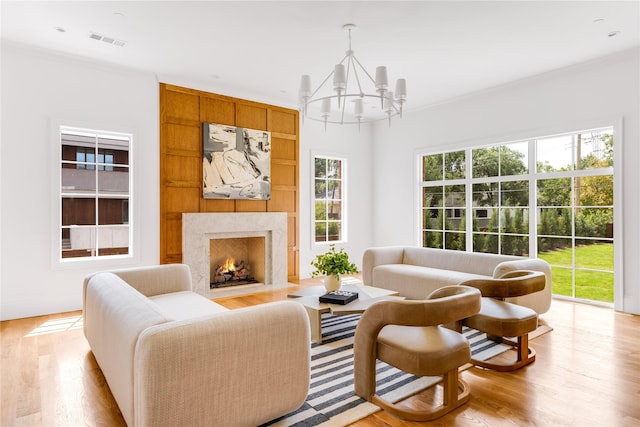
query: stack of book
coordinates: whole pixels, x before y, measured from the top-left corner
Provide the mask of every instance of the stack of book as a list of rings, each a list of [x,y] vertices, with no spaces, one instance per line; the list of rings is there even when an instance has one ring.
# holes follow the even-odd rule
[[[358,293],[349,291],[336,290],[328,293],[319,297],[319,302],[325,303],[345,305],[353,301],[358,298]]]

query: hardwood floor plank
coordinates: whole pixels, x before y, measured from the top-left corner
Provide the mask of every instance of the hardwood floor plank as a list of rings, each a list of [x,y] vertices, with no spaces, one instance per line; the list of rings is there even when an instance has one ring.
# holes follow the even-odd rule
[[[557,425],[612,426],[639,426],[640,420],[640,316],[618,313],[606,308],[555,300],[549,312],[541,318],[554,330],[529,342],[537,350],[537,359],[533,364],[514,372],[501,373],[471,367],[460,375],[471,385],[471,398],[468,404],[428,424],[435,426],[553,426]],[[126,426],[124,420],[83,335],[81,327],[81,311],[0,322],[1,386],[1,426]],[[235,309],[287,298],[286,294],[298,288],[222,298],[215,301],[231,309]],[[359,427],[412,427],[426,424],[400,420],[382,410],[351,425]],[[402,404],[415,408],[430,404],[440,391],[429,390],[405,400]],[[300,286],[319,284],[316,279],[301,282]]]

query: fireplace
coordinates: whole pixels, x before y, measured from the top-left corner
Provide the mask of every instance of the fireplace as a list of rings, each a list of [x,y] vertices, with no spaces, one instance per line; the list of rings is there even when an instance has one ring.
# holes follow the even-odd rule
[[[183,233],[182,238],[183,262],[190,267],[195,291],[209,298],[219,296],[219,292],[230,287],[211,288],[213,263],[216,269],[222,258],[233,257],[238,261],[245,260],[252,271],[257,283],[250,285],[253,292],[257,286],[270,289],[287,285],[287,213],[183,213]],[[231,253],[240,248],[237,256]],[[244,286],[234,286],[231,288],[241,288]],[[236,247],[230,251],[229,246]]]
[[[218,238],[210,240],[210,285],[211,289],[264,282],[265,252],[265,237],[246,237],[244,238]]]

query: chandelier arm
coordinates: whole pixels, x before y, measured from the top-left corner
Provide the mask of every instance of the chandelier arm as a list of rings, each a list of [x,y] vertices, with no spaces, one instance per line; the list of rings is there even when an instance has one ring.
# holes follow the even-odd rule
[[[341,97],[346,98],[372,98],[379,99],[379,95],[375,94],[349,93],[345,93],[347,94],[341,94]],[[337,98],[337,94],[333,94],[314,99],[310,99],[308,103],[309,104],[313,104],[321,101],[325,99],[332,99]]]
[[[309,98],[313,98],[324,85],[333,75],[334,74],[334,70],[332,70],[329,74],[316,89],[311,95]],[[339,63],[341,64],[348,56],[349,55],[345,55],[341,61]]]
[[[347,62],[347,66],[345,82],[345,93],[349,85],[348,84],[349,76],[351,68],[351,55],[347,54],[348,59]],[[344,122],[344,119],[346,104],[347,97],[343,97],[342,109],[341,116],[341,124],[345,123]]]
[[[357,59],[355,56],[356,55],[352,55],[353,60],[357,63],[374,85],[375,85],[375,79],[371,77],[371,76],[366,70],[363,66]]]
[[[395,114],[401,114],[401,110],[400,109],[396,104],[399,104],[399,102],[395,100],[394,99],[391,103],[391,105],[395,111]]]
[[[360,122],[353,120],[345,120],[344,122],[337,120],[327,120],[326,124],[339,124],[343,125],[352,124],[357,124]],[[379,118],[373,119],[361,120],[360,123],[363,124],[377,122],[383,122],[388,120],[388,116],[384,116]],[[313,117],[307,117],[307,120],[323,123],[325,122],[324,119],[321,119]],[[391,117],[397,117],[394,113]]]
[[[310,103],[312,98],[314,97],[327,81],[327,80],[333,76],[334,72],[333,69],[329,74],[315,90],[311,95],[308,102]]]
[[[357,69],[354,63],[353,69],[353,73],[354,73],[358,88],[358,89],[360,93],[364,93],[361,84],[358,74]],[[353,63],[353,57],[351,57],[350,60],[351,63]]]

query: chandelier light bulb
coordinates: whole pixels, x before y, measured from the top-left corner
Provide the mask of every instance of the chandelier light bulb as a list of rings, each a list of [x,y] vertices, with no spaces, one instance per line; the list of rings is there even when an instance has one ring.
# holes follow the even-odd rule
[[[384,104],[383,108],[385,112],[392,112],[394,108],[394,101],[393,92],[389,91],[385,93],[384,100]]]
[[[360,119],[363,118],[364,109],[363,104],[363,99],[361,98],[357,98],[354,102],[354,116]]]
[[[345,68],[344,64],[337,64],[334,68],[333,86],[338,95],[338,107],[340,107],[341,102],[341,96],[342,92],[346,89],[346,77]]]
[[[302,75],[301,77],[300,90],[300,94],[303,98],[306,97],[310,97],[312,93],[311,84],[311,79],[309,75]]]
[[[387,91],[384,97],[384,104],[383,109],[387,114],[389,123],[389,127],[391,127],[391,117],[394,110],[395,109],[394,102],[393,92],[391,91]]]
[[[402,78],[396,81],[395,95],[398,102],[400,111],[399,114],[402,119],[403,106],[404,101],[405,102],[407,98],[406,79]]]
[[[401,79],[397,79],[395,88],[395,92],[396,100],[403,101],[405,101],[407,97],[406,84],[406,79],[402,78]]]
[[[379,66],[377,67],[376,68],[376,72],[375,85],[377,89],[382,90],[386,90],[388,87],[388,81],[387,70],[386,66]]]
[[[330,98],[326,98],[322,100],[321,109],[321,115],[324,120],[325,128],[326,132],[326,128],[331,109],[331,100]]]
[[[386,66],[378,66],[376,68],[375,87],[377,88],[377,92],[380,94],[381,106],[383,109],[384,95],[385,92],[388,87],[388,79]]]
[[[311,79],[309,75],[302,75],[301,77],[299,93],[299,101],[300,109],[302,113],[302,119],[304,125],[304,118],[307,114],[308,101],[312,94],[311,83]]]

